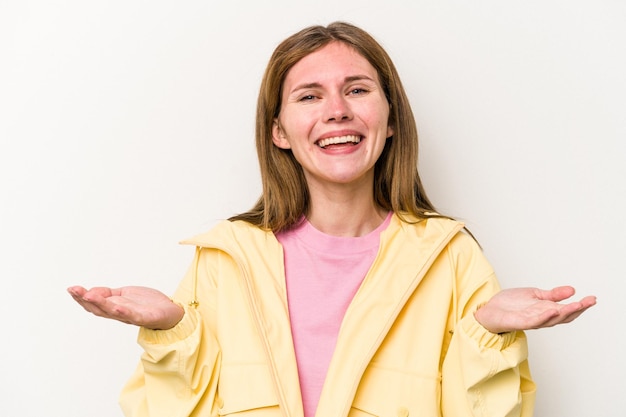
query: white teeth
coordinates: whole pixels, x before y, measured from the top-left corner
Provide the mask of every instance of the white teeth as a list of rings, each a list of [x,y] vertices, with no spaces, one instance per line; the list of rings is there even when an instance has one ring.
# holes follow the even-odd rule
[[[318,146],[324,148],[329,145],[334,144],[353,143],[358,144],[362,138],[360,136],[352,135],[345,135],[347,136],[332,137],[323,139],[318,142]]]

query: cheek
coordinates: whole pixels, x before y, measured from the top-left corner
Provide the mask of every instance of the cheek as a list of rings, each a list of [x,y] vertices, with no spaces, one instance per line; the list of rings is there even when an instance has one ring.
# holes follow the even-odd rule
[[[307,138],[311,133],[315,125],[315,120],[311,117],[301,114],[295,114],[291,114],[285,115],[283,126],[285,132],[290,140]]]
[[[377,99],[376,100],[362,103],[359,106],[354,108],[355,114],[358,114],[363,121],[367,123],[370,127],[381,126],[387,127],[389,118],[390,110],[385,100]]]
[[[367,116],[367,123],[371,129],[374,129],[380,132],[384,132],[386,137],[391,136],[388,134],[390,130],[389,123],[389,113],[385,108],[370,112]]]

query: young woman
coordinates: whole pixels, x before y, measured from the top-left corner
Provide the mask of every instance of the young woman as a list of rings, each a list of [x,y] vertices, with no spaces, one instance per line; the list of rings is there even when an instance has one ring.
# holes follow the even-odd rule
[[[304,29],[282,42],[273,53],[263,79],[258,101],[256,137],[264,193],[252,209],[217,225],[213,230],[186,242],[196,247],[195,259],[172,299],[157,290],[143,287],[68,289],[73,298],[90,313],[140,326],[139,343],[146,350],[136,371],[122,392],[121,404],[126,416],[176,417],[230,415],[311,417],[316,416],[532,416],[534,389],[527,362],[526,330],[570,322],[596,302],[592,295],[572,303],[559,303],[573,295],[571,286],[546,291],[527,287],[500,291],[496,277],[475,241],[464,230],[464,224],[437,213],[424,192],[417,170],[417,131],[409,103],[391,58],[369,34],[352,25],[341,22]]]

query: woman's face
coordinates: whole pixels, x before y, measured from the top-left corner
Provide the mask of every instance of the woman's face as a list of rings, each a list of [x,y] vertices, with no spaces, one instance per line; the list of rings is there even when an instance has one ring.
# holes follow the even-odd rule
[[[309,187],[326,186],[333,184],[359,184],[371,186],[374,176],[374,165],[381,154],[387,138],[394,133],[388,124],[389,107],[376,70],[367,60],[352,48],[341,42],[333,42],[301,59],[291,68],[284,81],[281,111],[273,126],[273,141],[276,146],[285,149],[291,149],[296,159],[302,166]]]

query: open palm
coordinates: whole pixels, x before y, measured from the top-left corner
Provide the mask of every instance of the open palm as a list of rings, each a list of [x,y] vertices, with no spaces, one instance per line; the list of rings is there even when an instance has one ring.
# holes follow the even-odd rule
[[[569,286],[562,286],[549,290],[543,290],[536,288],[515,288],[503,290],[494,296],[482,307],[475,312],[475,317],[483,327],[494,333],[500,333],[519,330],[525,330],[549,327],[559,324],[571,322],[596,303],[596,299],[593,295],[585,297],[579,301],[564,303],[560,302],[574,295],[575,289]]]
[[[74,286],[67,289],[74,299],[86,310],[98,316],[153,329],[168,329],[175,326],[183,316],[184,310],[167,296],[161,292],[152,288],[136,286],[130,286],[118,288],[96,287],[88,290],[80,286]]]

